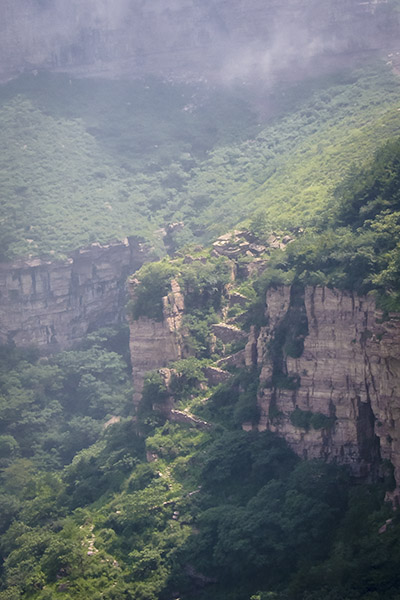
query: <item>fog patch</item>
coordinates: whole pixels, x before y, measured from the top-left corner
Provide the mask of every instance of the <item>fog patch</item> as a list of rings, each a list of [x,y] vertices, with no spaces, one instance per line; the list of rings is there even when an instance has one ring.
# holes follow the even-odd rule
[[[225,84],[240,80],[244,81],[256,78],[261,78],[266,82],[270,79],[272,83],[276,76],[283,71],[296,68],[306,68],[314,58],[341,52],[346,49],[345,41],[339,41],[332,36],[331,38],[321,35],[310,38],[309,33],[303,28],[299,27],[298,29],[292,28],[276,36],[267,43],[255,42],[239,48],[230,48],[225,57],[220,74],[221,79]]]

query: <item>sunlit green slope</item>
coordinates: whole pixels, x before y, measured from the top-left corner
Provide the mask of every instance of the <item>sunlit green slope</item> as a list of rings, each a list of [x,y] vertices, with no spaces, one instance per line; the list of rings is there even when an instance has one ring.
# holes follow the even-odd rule
[[[174,85],[154,80],[125,83],[110,81],[71,80],[67,77],[38,75],[12,82],[0,89],[0,168],[2,252],[9,255],[52,252],[63,253],[96,240],[103,242],[135,233],[147,236],[164,221],[160,212],[185,185],[192,167],[214,144],[236,140],[255,125],[255,116],[237,94],[222,93],[191,85]]]
[[[210,89],[204,84],[176,84],[154,80],[128,82],[72,80],[64,76],[39,75],[26,77],[3,86],[0,90],[0,127],[1,253],[3,258],[24,254],[62,254],[96,240],[104,242],[134,233],[154,239],[154,232],[169,222],[183,220],[186,226],[174,241],[178,246],[198,237],[206,240],[248,218],[256,208],[264,209],[274,224],[300,224],[311,221],[330,203],[333,188],[354,165],[362,162],[384,141],[400,132],[399,90],[400,82],[382,63],[371,67],[293,86],[283,86],[261,93],[250,87]]]
[[[369,158],[380,144],[400,132],[400,82],[382,67],[372,70],[359,71],[341,82],[316,90],[310,98],[303,102],[300,108],[267,126],[259,135],[236,147],[220,148],[214,151],[208,162],[204,163],[191,181],[189,198],[193,198],[196,192],[212,199],[198,220],[207,225],[211,231],[221,231],[221,222],[226,227],[227,221],[232,226],[258,208],[265,210],[273,226],[297,226],[310,223],[330,206],[335,188],[345,175]]]

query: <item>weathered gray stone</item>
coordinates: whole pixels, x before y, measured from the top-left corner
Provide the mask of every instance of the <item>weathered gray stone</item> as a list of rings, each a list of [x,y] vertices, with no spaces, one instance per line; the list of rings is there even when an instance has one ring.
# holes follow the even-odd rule
[[[224,343],[230,343],[240,341],[247,339],[247,334],[238,328],[232,325],[221,323],[217,324],[213,324],[211,328],[214,335]]]
[[[174,422],[182,423],[183,424],[187,424],[200,429],[206,430],[211,428],[211,424],[187,412],[181,411],[173,409],[168,413],[168,419]]]
[[[299,358],[284,357],[284,369],[288,375],[297,375],[301,385],[296,389],[270,388],[269,384],[273,369],[273,359],[268,352],[268,344],[289,307],[290,288],[282,287],[268,292],[267,303],[269,326],[261,329],[257,336],[253,330],[249,339],[256,362],[262,365],[259,403],[261,410],[260,429],[269,429],[284,437],[299,455],[308,458],[318,458],[349,465],[355,474],[361,476],[376,475],[380,457],[390,460],[394,464],[396,481],[400,482],[400,323],[397,315],[382,323],[372,298],[320,287],[306,288],[304,301],[308,320],[308,333],[304,341],[304,351]],[[325,429],[302,429],[293,425],[289,417],[296,407],[301,410],[322,414],[332,419],[332,426]]]
[[[216,364],[219,367],[227,367],[225,368],[232,367],[243,368],[245,365],[245,350],[240,350],[240,351],[225,357],[217,361]]]
[[[229,297],[229,305],[231,306],[238,305],[242,307],[246,307],[249,303],[249,299],[245,296],[242,294],[238,292],[232,292]]]
[[[224,382],[231,378],[231,374],[218,367],[206,366],[203,371],[205,376],[207,380],[208,385],[212,387]]]
[[[161,321],[156,321],[143,316],[136,320],[128,316],[130,329],[130,351],[134,389],[134,404],[137,405],[141,399],[145,374],[149,371],[166,367],[169,363],[184,357],[184,350],[182,324],[182,320],[184,309],[184,299],[178,283],[172,279],[171,286],[171,291],[163,300],[163,317]],[[131,282],[131,294],[134,299],[134,289],[136,284]]]
[[[124,317],[124,310],[127,299],[125,284],[127,276],[149,259],[149,249],[134,238],[120,242],[111,243],[106,245],[94,244],[71,254],[67,259],[60,261],[33,259],[0,264],[0,343],[14,342],[17,346],[36,346],[43,352],[53,352],[71,347],[82,340],[88,332],[100,326],[114,324],[122,321]]]

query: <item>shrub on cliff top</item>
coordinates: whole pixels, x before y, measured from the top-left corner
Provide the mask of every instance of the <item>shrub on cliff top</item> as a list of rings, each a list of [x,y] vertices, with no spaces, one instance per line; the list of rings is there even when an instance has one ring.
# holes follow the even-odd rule
[[[137,276],[139,283],[135,290],[135,297],[128,306],[128,310],[131,314],[134,320],[142,316],[158,321],[162,321],[163,311],[162,298],[167,295],[170,288],[170,282],[176,271],[175,266],[165,261],[161,262],[146,264],[137,272]]]
[[[231,266],[226,258],[209,258],[206,263],[198,262],[183,266],[180,277],[180,281],[185,298],[185,306],[189,313],[194,310],[219,310],[221,306],[221,302],[225,287],[230,282],[231,272]]]
[[[204,375],[203,368],[208,362],[194,357],[190,357],[178,361],[171,366],[175,371],[173,374],[171,384],[171,391],[175,399],[179,399],[184,397],[199,386],[206,379]]]

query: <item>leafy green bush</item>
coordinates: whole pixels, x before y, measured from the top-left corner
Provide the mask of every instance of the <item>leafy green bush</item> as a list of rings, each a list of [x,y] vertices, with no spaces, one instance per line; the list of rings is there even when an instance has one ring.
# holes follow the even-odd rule
[[[393,212],[400,210],[400,137],[389,141],[377,150],[372,160],[359,169],[354,169],[337,189],[336,194],[338,201],[338,212],[337,219],[338,223],[346,226],[349,225],[355,230],[364,225],[365,222],[373,220],[380,214],[387,211]]]
[[[205,381],[203,369],[205,365],[205,362],[194,357],[190,357],[171,364],[174,371],[172,377],[170,388],[172,394],[176,400],[186,397],[192,391],[199,387],[199,384]]]
[[[48,359],[40,359],[33,353],[7,347],[0,350],[0,385],[2,392],[0,404],[0,435],[4,442],[3,453],[7,462],[19,456],[33,459],[38,466],[53,469],[58,468],[72,460],[75,453],[95,442],[103,428],[104,421],[111,415],[126,416],[130,411],[132,389],[130,384],[128,368],[119,354],[101,349],[95,346],[86,350],[77,350],[60,353]]]
[[[314,413],[310,411],[306,411],[299,409],[297,406],[294,411],[290,415],[290,420],[292,424],[297,427],[307,430],[311,427],[314,429],[329,429],[333,426],[334,419],[325,415],[321,413]]]
[[[306,411],[299,409],[297,406],[294,411],[290,415],[290,420],[293,426],[301,428],[307,430],[310,428],[312,413],[311,411]]]
[[[176,273],[175,267],[166,261],[161,262],[145,264],[136,274],[139,282],[134,291],[135,297],[128,306],[128,310],[135,320],[142,316],[159,321],[163,319],[163,309],[162,298],[167,295],[170,290],[170,285],[171,279]]]
[[[310,424],[313,429],[330,429],[334,423],[334,419],[332,417],[328,417],[328,416],[321,413],[312,413],[311,419],[310,420]]]
[[[145,405],[161,405],[167,400],[168,392],[163,377],[156,371],[152,371],[145,377],[142,394],[142,404]]]
[[[237,377],[236,380],[240,380],[239,389],[243,390],[239,394],[238,400],[233,411],[233,420],[235,424],[240,425],[246,422],[249,422],[255,425],[258,423],[260,415],[260,409],[257,402],[257,395],[259,383],[258,372],[253,371],[250,376],[250,371],[247,375],[247,377]]]
[[[222,257],[220,258],[210,258],[204,263],[197,261],[191,264],[182,267],[179,279],[185,299],[185,307],[189,314],[197,310],[205,312],[212,310],[217,312],[221,307],[222,298],[226,286],[230,281],[232,267],[226,259]]]
[[[268,287],[290,283],[296,288],[306,285],[320,285],[355,291],[359,294],[374,293],[380,306],[388,312],[399,310],[400,252],[397,240],[400,233],[399,195],[396,187],[400,178],[400,138],[388,142],[361,168],[355,167],[347,178],[336,190],[336,199],[329,212],[323,212],[317,226],[308,229],[288,245],[285,253],[274,251],[264,273],[252,283],[259,297],[252,308],[253,322],[259,322],[259,314],[263,314],[265,292]],[[306,320],[301,321],[301,310],[293,305],[294,310],[289,310],[274,342],[274,354],[282,352],[297,359],[302,353],[304,336],[308,334]],[[288,323],[297,318],[300,322]]]

